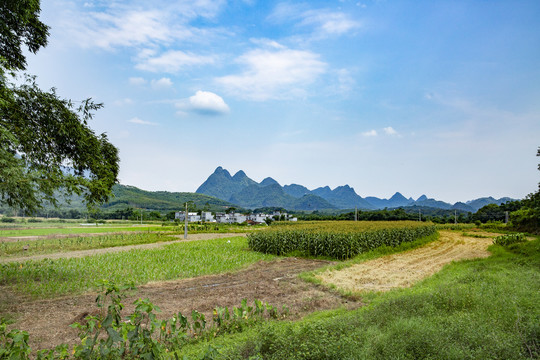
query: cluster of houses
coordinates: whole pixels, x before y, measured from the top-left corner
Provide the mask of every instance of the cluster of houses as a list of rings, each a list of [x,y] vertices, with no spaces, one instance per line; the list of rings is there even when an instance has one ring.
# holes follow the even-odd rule
[[[214,215],[210,212],[203,211],[199,213],[195,212],[187,212],[187,218],[188,222],[200,222],[233,223],[242,223],[246,222],[250,224],[258,224],[266,222],[268,220],[266,219],[288,221],[297,221],[297,218],[293,217],[286,213],[276,212],[272,214],[261,214],[263,213],[245,215],[240,213],[217,213]],[[175,219],[181,221],[185,221],[186,217],[185,211],[175,212]]]

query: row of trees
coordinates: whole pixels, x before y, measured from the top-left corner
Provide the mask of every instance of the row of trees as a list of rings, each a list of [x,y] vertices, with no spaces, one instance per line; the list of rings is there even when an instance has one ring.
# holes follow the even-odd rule
[[[336,214],[323,214],[316,212],[309,214],[298,214],[297,216],[299,220],[305,220],[309,221],[318,220],[355,220],[355,218],[360,221],[399,221],[397,220],[431,221],[437,223],[452,223],[456,221],[460,223],[464,223],[473,222],[472,213],[465,214],[461,212],[456,213],[444,210],[438,211],[436,215],[433,210],[426,214],[427,209],[421,210],[420,211],[411,209],[406,210],[402,208],[398,208],[396,209],[387,209],[368,211],[349,212],[335,215]]]

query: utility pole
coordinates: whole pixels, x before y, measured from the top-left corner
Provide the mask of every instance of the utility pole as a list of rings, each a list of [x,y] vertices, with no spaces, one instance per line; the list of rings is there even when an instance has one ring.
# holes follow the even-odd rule
[[[355,222],[358,221],[358,210],[356,205],[355,210]]]
[[[505,223],[506,225],[509,221],[509,212],[507,211],[505,211]]]
[[[455,210],[455,224],[457,224],[457,210]]]
[[[419,208],[419,220],[421,223],[421,211]]]
[[[141,226],[143,222],[143,218],[142,207],[141,209]]]
[[[185,207],[185,224],[184,239],[187,239],[188,235],[188,202],[186,202]]]

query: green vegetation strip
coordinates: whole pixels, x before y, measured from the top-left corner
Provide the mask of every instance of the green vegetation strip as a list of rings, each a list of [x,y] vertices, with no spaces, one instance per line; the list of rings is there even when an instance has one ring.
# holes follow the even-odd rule
[[[6,285],[23,294],[27,294],[34,298],[51,297],[69,294],[74,294],[96,289],[96,281],[103,279],[119,284],[126,283],[142,284],[152,281],[168,280],[220,273],[239,269],[260,260],[271,260],[274,256],[248,251],[246,238],[242,237],[187,242],[167,245],[162,248],[149,250],[136,250],[77,258],[35,261],[29,261],[22,263],[14,263],[0,264],[0,285]]]
[[[69,234],[105,233],[114,232],[140,232],[163,231],[170,231],[174,230],[172,226],[124,226],[122,227],[118,226],[114,227],[108,226],[88,226],[84,227],[72,227],[50,228],[13,229],[5,230],[0,229],[0,237],[38,236],[44,236],[60,234],[62,235]]]
[[[410,242],[433,234],[437,231],[433,224],[409,221],[389,222],[335,222],[313,222],[284,225],[272,226],[267,230],[249,234],[248,238],[249,248],[259,252],[278,255],[290,254],[294,252],[304,256],[323,256],[342,260],[351,258],[361,253],[383,246],[397,246],[404,242]]]
[[[340,310],[317,313],[296,322],[273,322],[250,329],[242,333],[220,337],[209,343],[205,342],[186,346],[180,354],[192,358],[202,358],[210,345],[220,353],[214,359],[448,359],[539,359],[540,353],[540,240],[532,241],[511,245],[506,248],[494,245],[488,249],[494,254],[489,258],[464,261],[450,264],[440,272],[411,288],[397,290],[386,293],[374,293],[364,299],[369,305],[354,311]]]
[[[13,242],[0,242],[0,257],[33,256],[31,255],[49,254],[59,252],[64,252],[93,249],[143,244],[171,241],[175,239],[163,233],[138,233],[134,234],[115,234],[96,236],[83,236],[64,238],[48,239],[32,240]]]
[[[161,225],[149,225],[145,226],[135,225],[127,226],[115,225],[83,226],[57,227],[47,227],[15,228],[11,227],[0,228],[0,242],[2,237],[42,236],[67,235],[121,232],[165,232],[184,233],[184,225],[181,223],[164,223]],[[212,223],[210,224],[188,224],[188,231],[191,233],[243,233],[251,231],[256,231],[261,227],[267,225],[257,226],[248,226],[237,224],[222,224]]]

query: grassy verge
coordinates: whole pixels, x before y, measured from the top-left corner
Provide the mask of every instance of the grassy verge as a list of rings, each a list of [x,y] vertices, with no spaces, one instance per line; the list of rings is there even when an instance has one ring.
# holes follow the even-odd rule
[[[488,258],[464,261],[450,264],[440,272],[412,287],[374,295],[369,305],[356,311],[341,310],[314,314],[297,322],[273,322],[242,333],[215,339],[210,344],[222,354],[216,358],[237,359],[346,359],[536,359],[540,357],[540,239],[513,245],[507,248],[495,245],[489,248],[493,255]],[[184,347],[184,353],[191,358],[196,358],[206,351],[208,342]]]
[[[5,258],[21,256],[26,256],[83,250],[113,247],[171,241],[175,239],[163,233],[137,233],[135,234],[115,234],[96,236],[86,236],[33,240],[13,242],[0,242],[0,256]]]
[[[137,285],[153,281],[177,279],[237,270],[257,261],[272,259],[276,257],[247,250],[247,239],[243,237],[232,238],[190,242],[167,245],[162,248],[149,250],[136,250],[77,258],[35,261],[29,261],[22,263],[14,263],[0,264],[0,285],[8,286],[20,293],[36,298],[47,298],[69,294],[75,294],[95,289],[96,280],[105,279],[119,284],[132,282]]]

